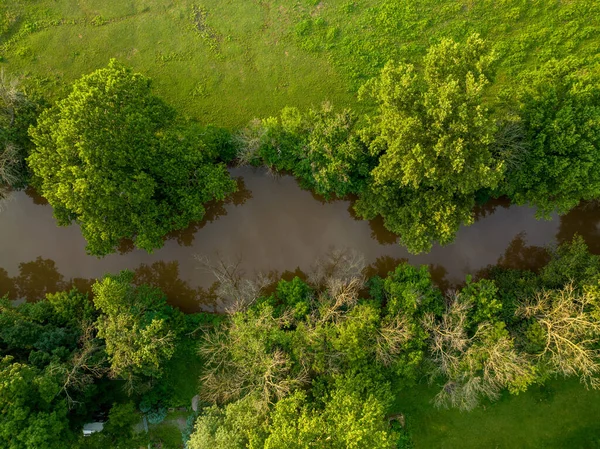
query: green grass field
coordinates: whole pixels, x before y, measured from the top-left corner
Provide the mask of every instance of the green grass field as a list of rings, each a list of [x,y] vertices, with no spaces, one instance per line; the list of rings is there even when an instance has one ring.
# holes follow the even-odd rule
[[[528,448],[585,449],[600,448],[600,392],[596,390],[588,390],[575,379],[551,381],[544,387],[535,386],[525,393],[517,396],[506,394],[498,402],[485,404],[470,412],[464,412],[434,408],[430,401],[437,391],[432,388],[422,386],[399,393],[394,409],[404,415],[416,448],[428,449],[433,448],[463,449],[472,448],[490,448],[523,449]]]
[[[357,107],[355,92],[362,82],[375,74],[390,59],[416,60],[430,44],[445,36],[460,39],[473,32],[479,32],[496,48],[501,60],[498,88],[511,87],[518,72],[553,57],[576,56],[598,58],[597,44],[600,33],[600,2],[593,0],[551,1],[547,0],[262,0],[10,0],[0,4],[0,63],[8,72],[26,77],[25,82],[39,87],[49,99],[60,98],[71,81],[104,65],[114,57],[154,79],[157,92],[184,114],[208,123],[232,127],[243,125],[250,119],[274,114],[287,105],[306,108],[330,99],[335,105]]]

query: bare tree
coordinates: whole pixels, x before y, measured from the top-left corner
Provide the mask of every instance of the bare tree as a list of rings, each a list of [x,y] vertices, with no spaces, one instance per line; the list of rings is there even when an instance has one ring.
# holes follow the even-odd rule
[[[263,142],[266,132],[266,128],[260,119],[253,119],[248,126],[238,131],[234,136],[234,141],[238,149],[237,154],[238,165],[249,165],[256,156]]]
[[[460,294],[452,294],[447,310],[440,320],[435,320],[433,316],[427,316],[424,322],[425,327],[430,333],[430,353],[438,373],[448,380],[433,401],[438,406],[449,406],[469,410],[477,406],[482,396],[492,400],[497,399],[501,391],[506,388],[512,391],[520,391],[533,381],[534,372],[533,367],[525,354],[518,352],[514,347],[514,341],[501,323],[484,322],[479,324],[475,333],[470,338],[467,331],[468,313],[472,304],[462,300]]]
[[[291,314],[285,314],[279,317],[274,317],[269,309],[261,309],[249,320],[242,315],[236,315],[226,324],[216,331],[205,334],[199,351],[205,362],[205,374],[201,377],[202,387],[201,396],[211,402],[222,403],[239,399],[249,394],[256,393],[267,403],[272,403],[288,394],[294,388],[305,385],[309,382],[308,371],[304,366],[294,370],[289,355],[281,349],[264,340],[263,335],[283,326],[292,319]]]
[[[16,108],[27,103],[27,98],[19,89],[19,82],[17,78],[9,78],[5,73],[3,69],[0,69],[0,126],[12,127],[15,121]],[[21,161],[20,152],[18,147],[14,142],[6,141],[0,141],[0,201],[4,200],[8,196],[11,186],[15,185],[19,180],[19,168]]]
[[[494,140],[492,149],[493,153],[497,155],[498,159],[502,160],[509,170],[516,170],[521,166],[529,150],[530,150],[523,126],[519,118],[512,117],[499,124]]]
[[[356,279],[364,283],[364,270],[366,266],[364,255],[353,249],[340,249],[334,248],[329,250],[326,254],[315,262],[308,274],[308,282],[317,287],[329,288],[328,283],[333,280],[337,280],[347,283],[352,279]]]
[[[235,261],[231,261],[220,258],[213,260],[203,255],[195,255],[195,259],[200,263],[201,268],[214,275],[218,283],[216,294],[226,305],[225,307],[228,314],[232,314],[244,310],[259,298],[263,290],[271,281],[267,276],[258,273],[253,280],[245,276],[240,267],[242,261],[240,256]]]
[[[554,373],[564,376],[579,376],[583,383],[594,388],[600,388],[600,350],[598,346],[600,335],[600,300],[597,288],[584,291],[577,291],[571,283],[561,290],[547,290],[537,294],[532,301],[524,303],[518,310],[517,314],[526,318],[533,318],[543,332],[543,349],[535,356],[539,362],[550,368]]]
[[[72,395],[74,391],[82,391],[88,386],[94,383],[94,380],[103,376],[109,371],[105,355],[99,355],[104,347],[96,337],[97,331],[93,322],[85,322],[81,324],[81,336],[79,342],[79,348],[74,354],[72,358],[65,364],[51,364],[48,368],[50,374],[59,376],[62,380],[61,393],[65,394],[69,408],[71,408],[79,402],[74,400]]]
[[[24,104],[27,100],[26,96],[19,90],[19,80],[16,78],[9,78],[6,74],[3,69],[0,69],[0,110],[2,114],[7,120],[9,126],[13,125],[15,118],[15,110],[17,106]]]
[[[362,279],[352,278],[344,280],[339,278],[328,278],[326,282],[328,288],[317,296],[317,306],[315,312],[311,318],[314,321],[322,323],[330,321],[336,322],[346,315],[346,311],[357,303],[359,298],[359,293],[364,284]]]
[[[465,301],[461,301],[458,293],[452,292],[449,297],[449,301],[446,312],[438,322],[432,314],[425,315],[423,322],[424,328],[428,330],[430,334],[430,352],[435,365],[443,375],[450,376],[458,372],[462,354],[464,353],[470,341],[467,335],[466,327],[467,323],[467,314],[471,307],[470,303]]]
[[[9,186],[16,184],[19,180],[18,168],[20,162],[19,149],[13,142],[6,142],[3,149],[0,149],[0,183]]]
[[[404,346],[411,338],[413,334],[407,319],[405,315],[386,319],[382,322],[376,337],[375,352],[376,360],[385,366],[389,366],[393,363],[404,348]]]

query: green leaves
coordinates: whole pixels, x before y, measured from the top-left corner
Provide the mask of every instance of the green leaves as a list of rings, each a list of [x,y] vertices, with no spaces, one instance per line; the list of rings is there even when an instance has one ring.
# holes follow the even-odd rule
[[[186,227],[189,222],[202,219],[205,212],[203,204],[213,199],[222,199],[235,190],[235,182],[229,178],[224,166],[211,163],[210,150],[205,152],[199,136],[175,124],[173,110],[150,92],[150,80],[112,60],[108,67],[83,77],[75,83],[68,97],[40,116],[37,127],[31,129],[30,133],[36,148],[28,160],[36,185],[54,208],[55,216],[61,226],[75,221],[79,224],[88,243],[87,249],[91,254],[104,255],[114,251],[123,238],[133,239],[137,247],[150,251],[162,246],[164,237],[169,231]]]
[[[38,370],[25,364],[15,363],[11,357],[4,357],[0,362],[0,413],[3,417],[0,421],[0,444],[7,449],[36,449],[42,447],[50,449],[59,449],[65,447],[73,438],[67,417],[67,406],[61,399],[54,399],[61,388],[53,378]]]
[[[371,172],[372,180],[356,205],[357,213],[367,219],[382,215],[386,228],[400,235],[401,242],[412,252],[428,251],[434,241],[444,244],[451,242],[460,225],[472,223],[472,209],[476,192],[485,188],[495,188],[503,176],[503,165],[492,157],[491,147],[496,129],[493,119],[483,104],[483,95],[492,73],[493,54],[486,52],[484,42],[474,34],[462,45],[447,39],[430,48],[424,60],[424,69],[421,74],[413,65],[388,63],[378,78],[371,80],[361,91],[361,95],[373,98],[379,104],[379,111],[366,135],[371,136],[370,147],[372,155],[380,155],[378,164]]]
[[[520,162],[508,175],[507,190],[513,201],[519,204],[527,203],[537,207],[539,215],[546,217],[553,211],[565,213],[582,201],[600,197],[600,106],[600,79],[596,70],[583,68],[582,62],[570,58],[560,61],[552,60],[537,70],[523,77],[521,93],[521,117],[528,149],[520,155]]]
[[[98,336],[104,339],[113,374],[131,380],[137,375],[142,375],[160,377],[163,362],[169,359],[175,351],[175,342],[177,330],[176,311],[166,304],[166,298],[160,290],[144,285],[138,287],[132,286],[133,272],[124,271],[116,276],[107,276],[93,285],[94,303],[97,309],[103,314],[97,320]]]
[[[391,400],[391,392],[385,383],[379,384],[367,376],[348,375],[336,377],[331,390],[311,403],[304,392],[299,392],[277,403],[271,417],[271,423],[268,429],[269,435],[264,443],[265,448],[274,449],[316,447],[317,448],[337,448],[341,449],[354,448],[394,448],[396,435],[390,430],[386,421],[387,402]]]
[[[280,117],[271,117],[261,122],[254,122],[239,135],[241,146],[238,156],[240,161],[256,163],[258,158],[264,163],[279,170],[291,170],[303,187],[312,189],[318,194],[328,198],[334,196],[341,197],[361,191],[364,187],[367,176],[374,162],[360,136],[357,115],[348,109],[337,113],[329,103],[324,103],[320,109],[312,109],[303,114],[296,108],[283,108]]]

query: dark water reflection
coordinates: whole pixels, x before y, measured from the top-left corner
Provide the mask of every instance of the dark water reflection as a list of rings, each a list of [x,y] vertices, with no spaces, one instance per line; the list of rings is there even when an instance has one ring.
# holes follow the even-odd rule
[[[249,275],[259,272],[292,276],[310,268],[314,260],[337,248],[352,248],[364,255],[372,273],[384,274],[402,261],[430,265],[434,281],[446,288],[462,281],[466,274],[476,272],[489,265],[498,263],[508,267],[534,269],[548,260],[544,245],[570,240],[575,232],[582,234],[593,251],[600,252],[600,204],[582,206],[559,220],[537,221],[531,208],[512,206],[501,200],[489,204],[477,211],[478,220],[473,226],[461,229],[454,244],[444,247],[435,246],[429,254],[414,256],[395,243],[397,238],[385,230],[381,221],[366,222],[353,219],[349,213],[350,201],[321,202],[314,199],[310,192],[301,190],[290,176],[273,177],[260,170],[242,168],[231,170],[233,176],[239,177],[240,192],[226,202],[208,205],[206,219],[169,236],[163,248],[150,255],[124,243],[121,254],[114,254],[101,259],[85,255],[85,243],[77,226],[57,227],[50,207],[37,197],[33,199],[24,192],[17,192],[0,215],[0,294],[8,293],[12,298],[26,297],[34,301],[49,292],[75,285],[87,291],[93,278],[124,269],[135,270],[137,282],[149,282],[162,288],[173,303],[187,311],[218,308],[214,292],[214,277],[198,267],[193,255],[200,254],[213,258],[242,259],[241,268]]]

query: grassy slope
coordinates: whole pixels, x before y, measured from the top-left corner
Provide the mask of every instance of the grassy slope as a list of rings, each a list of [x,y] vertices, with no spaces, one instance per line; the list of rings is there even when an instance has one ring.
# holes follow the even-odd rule
[[[8,7],[18,19],[5,36],[0,52],[9,71],[29,74],[52,97],[60,96],[66,84],[83,74],[105,65],[111,57],[117,58],[154,79],[157,92],[184,113],[204,121],[226,126],[238,126],[257,116],[265,116],[276,112],[286,105],[294,104],[303,107],[320,104],[326,98],[333,97],[342,103],[352,103],[352,98],[340,76],[336,73],[323,55],[314,55],[298,49],[286,34],[292,20],[287,10],[264,7],[252,1],[215,1],[203,2],[207,15],[203,23],[204,36],[194,28],[191,1],[145,0],[82,0],[31,1],[15,0]],[[32,32],[23,31],[32,28]]]
[[[11,0],[0,5],[0,54],[8,71],[26,74],[51,97],[59,97],[70,81],[107,63],[109,58],[116,57],[153,78],[159,94],[189,116],[224,126],[240,126],[252,118],[273,114],[286,105],[306,107],[330,100],[339,105],[357,107],[354,92],[363,81],[374,75],[388,59],[416,60],[430,44],[445,36],[460,39],[472,32],[479,32],[493,44],[501,57],[498,89],[514,84],[513,79],[519,72],[551,57],[563,57],[569,54],[597,58],[596,45],[600,36],[600,2],[594,0],[341,0],[103,0]],[[194,4],[206,13],[200,21],[193,11]]]
[[[415,444],[416,448],[520,448],[564,448],[575,449],[600,448],[600,392],[586,389],[575,380],[549,382],[545,387],[534,387],[524,394],[513,396],[507,394],[498,402],[480,407],[471,412],[461,412],[454,410],[436,410],[430,402],[436,390],[421,386],[399,394],[397,403],[394,408],[399,412],[404,413]]]

